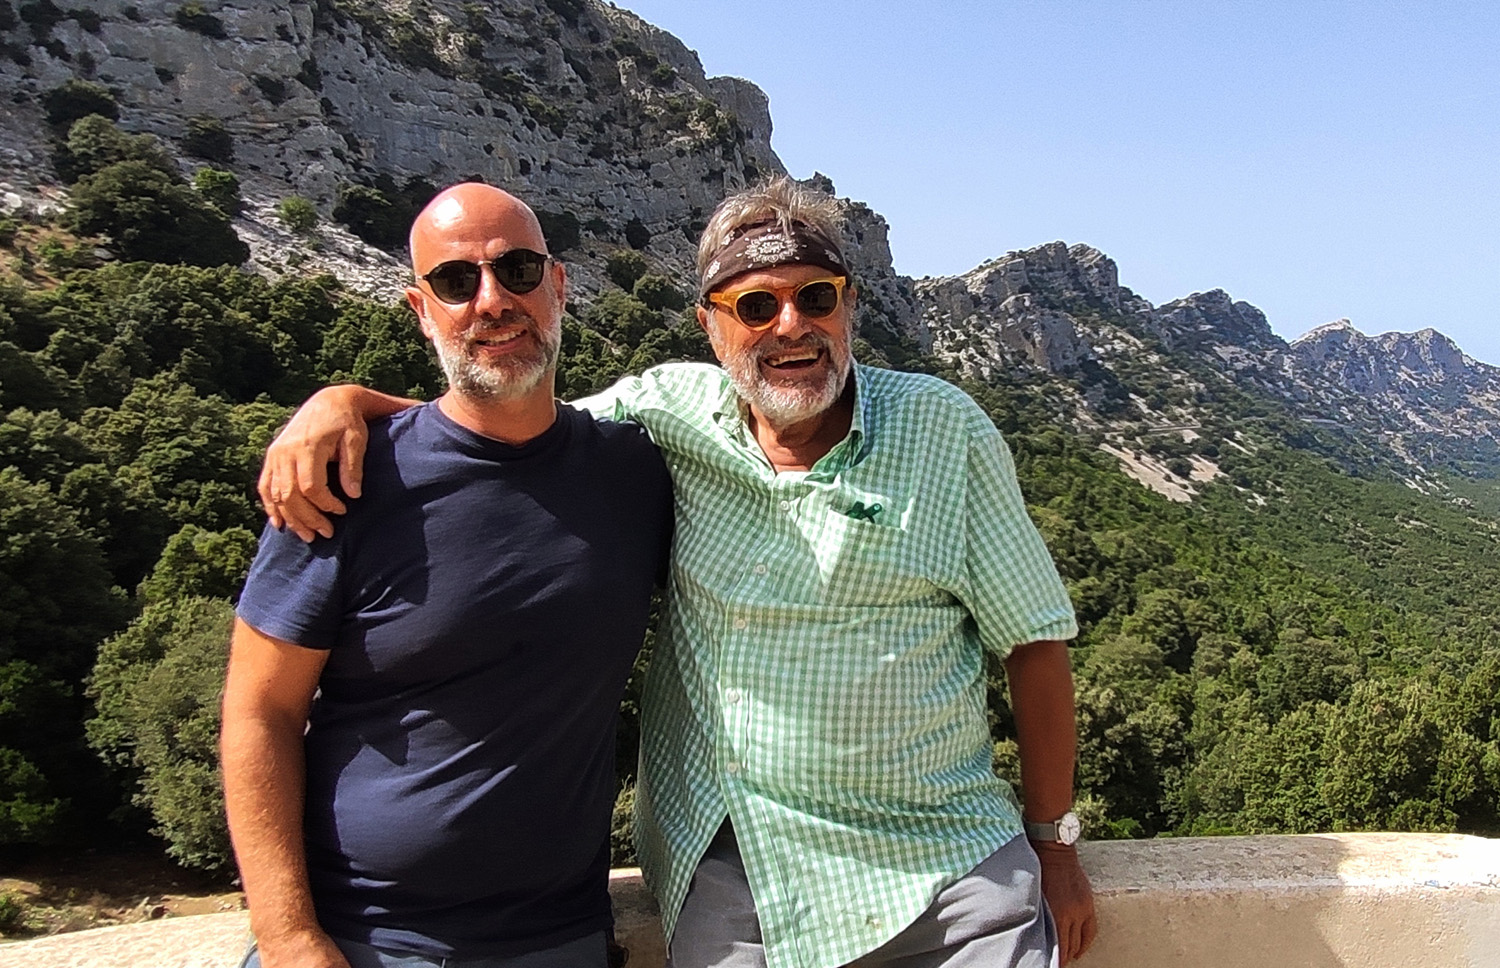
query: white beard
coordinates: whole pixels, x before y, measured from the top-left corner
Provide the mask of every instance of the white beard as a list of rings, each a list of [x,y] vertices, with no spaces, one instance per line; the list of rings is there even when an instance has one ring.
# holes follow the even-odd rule
[[[544,329],[529,315],[507,309],[496,322],[478,321],[465,332],[452,336],[439,336],[432,342],[450,388],[459,395],[470,399],[498,401],[517,399],[535,390],[549,371],[556,366],[560,348],[560,327]],[[538,344],[535,352],[515,355],[504,360],[483,362],[473,344],[491,330],[519,323],[523,323],[529,333],[535,336]]]
[[[817,417],[837,403],[843,392],[852,366],[852,357],[847,340],[835,340],[818,331],[813,331],[797,340],[775,338],[726,354],[721,363],[738,394],[762,418],[774,428],[782,428]],[[795,371],[787,374],[788,384],[778,384],[767,380],[761,372],[761,363],[768,357],[807,347],[825,351],[832,365],[823,369],[821,378],[810,374],[800,379]]]

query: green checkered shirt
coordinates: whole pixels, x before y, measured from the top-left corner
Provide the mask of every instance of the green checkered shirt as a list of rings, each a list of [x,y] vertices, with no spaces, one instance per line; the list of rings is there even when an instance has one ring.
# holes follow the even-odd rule
[[[963,392],[935,378],[864,367],[856,368],[857,399],[850,433],[808,472],[775,472],[753,439],[732,387],[718,366],[670,363],[580,402],[602,416],[641,421],[662,449],[675,481],[676,531],[665,619],[647,677],[636,811],[638,853],[670,936],[697,863],[725,816],[731,816],[754,898],[770,968],[834,968],[877,948],[919,917],[939,892],[1022,830],[1014,793],[992,772],[982,651],[1005,655],[1016,644],[1076,635],[1072,608],[1043,542],[1026,514],[1008,449],[989,419]]]

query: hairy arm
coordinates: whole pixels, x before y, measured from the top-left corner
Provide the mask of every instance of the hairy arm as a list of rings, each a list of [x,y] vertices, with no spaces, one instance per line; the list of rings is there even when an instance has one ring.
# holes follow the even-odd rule
[[[309,708],[328,653],[276,640],[236,618],[224,695],[220,751],[229,828],[264,968],[348,968],[347,962],[316,921],[308,880],[303,834],[305,775],[303,739]]]
[[[1072,681],[1066,643],[1048,640],[1017,646],[1005,661],[1016,728],[1025,818],[1034,822],[1052,822],[1071,808],[1073,795],[1076,731]],[[1043,891],[1058,927],[1061,961],[1065,965],[1090,947],[1097,930],[1091,886],[1080,864],[1075,847],[1052,843],[1033,843],[1041,863]]]
[[[324,388],[305,401],[269,447],[258,482],[259,497],[273,527],[288,527],[304,541],[311,541],[316,533],[329,538],[334,530],[327,514],[344,514],[346,506],[328,487],[327,465],[337,459],[342,490],[351,498],[360,496],[364,455],[368,437],[367,422],[407,409],[420,401],[398,398],[350,383]]]

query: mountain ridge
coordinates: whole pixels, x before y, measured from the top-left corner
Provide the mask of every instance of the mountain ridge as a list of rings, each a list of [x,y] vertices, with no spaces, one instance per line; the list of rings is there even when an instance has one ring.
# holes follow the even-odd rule
[[[570,270],[575,297],[583,307],[609,287],[604,266],[611,252],[630,247],[689,292],[696,234],[719,197],[762,175],[786,172],[770,143],[772,121],[767,96],[746,79],[707,76],[695,51],[628,11],[594,0],[511,0],[357,4],[344,0],[275,0],[254,4],[98,1],[92,17],[59,8],[48,22],[8,20],[0,92],[14,107],[0,150],[0,194],[7,209],[58,207],[62,197],[46,176],[53,142],[43,116],[44,94],[70,79],[87,79],[109,86],[119,99],[122,127],[159,136],[185,168],[195,166],[188,137],[194,124],[210,118],[228,132],[248,205],[235,224],[251,248],[251,268],[273,277],[332,270],[352,291],[398,300],[406,272],[402,259],[325,220],[312,243],[280,224],[276,204],[289,193],[306,196],[326,218],[355,187],[446,183],[477,175],[512,189],[536,207]],[[866,205],[845,199],[851,260],[861,285],[859,329],[878,359],[901,362],[923,357],[973,379],[1054,379],[1075,427],[1102,430],[1127,451],[1163,426],[1212,422],[1203,400],[1234,391],[1307,421],[1358,436],[1396,471],[1427,478],[1439,467],[1500,474],[1500,369],[1473,359],[1435,330],[1366,337],[1345,320],[1324,324],[1290,343],[1275,334],[1260,309],[1217,288],[1154,305],[1121,284],[1115,260],[1088,244],[1052,242],[994,257],[961,275],[912,279],[893,267],[885,219]],[[832,193],[833,181],[817,174],[812,180]]]

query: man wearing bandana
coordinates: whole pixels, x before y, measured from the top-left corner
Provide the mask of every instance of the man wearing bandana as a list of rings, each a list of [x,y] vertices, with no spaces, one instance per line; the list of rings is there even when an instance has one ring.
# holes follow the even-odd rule
[[[1076,856],[1077,818],[1070,812],[1076,733],[1066,641],[1077,634],[1069,599],[1020,496],[1009,451],[990,420],[965,394],[939,379],[855,365],[850,350],[856,293],[840,242],[840,212],[835,200],[783,178],[730,197],[717,209],[699,242],[699,318],[722,365],[667,364],[579,403],[600,416],[643,423],[665,456],[676,488],[676,526],[665,616],[646,683],[636,804],[638,853],[662,911],[673,966],[964,968],[1065,964],[1090,947],[1096,930],[1091,890]],[[343,508],[316,471],[340,455],[345,490],[356,494],[363,421],[409,404],[356,387],[325,389],[304,407],[269,453],[260,491],[273,519],[309,537]],[[985,656],[1004,659],[1016,729],[1025,805],[994,775],[985,701]]]

